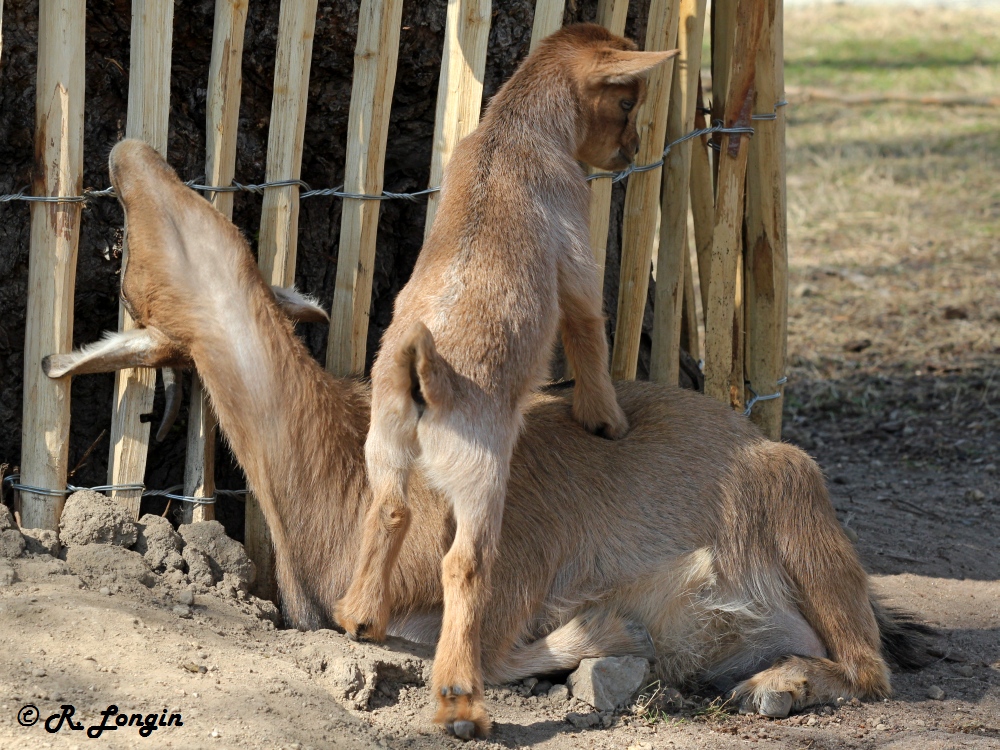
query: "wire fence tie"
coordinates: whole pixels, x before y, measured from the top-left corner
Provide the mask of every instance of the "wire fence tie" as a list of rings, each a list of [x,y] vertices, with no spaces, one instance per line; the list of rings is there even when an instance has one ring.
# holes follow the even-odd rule
[[[753,406],[759,402],[773,400],[781,397],[782,393],[780,390],[770,394],[760,395],[752,388],[750,381],[745,381],[745,387],[752,395],[745,408],[743,415],[749,417],[751,413]],[[786,384],[788,379],[786,375],[776,381],[776,385],[779,386]]]

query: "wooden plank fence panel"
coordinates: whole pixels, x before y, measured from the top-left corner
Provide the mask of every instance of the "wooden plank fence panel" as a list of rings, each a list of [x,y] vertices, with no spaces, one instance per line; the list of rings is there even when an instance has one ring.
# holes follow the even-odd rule
[[[352,96],[349,118],[344,191],[353,193],[380,194],[383,188],[385,152],[398,55],[402,0],[364,0],[361,5],[354,68]],[[326,366],[336,377],[364,372],[380,201],[344,199],[342,216],[336,284],[331,315]]]
[[[665,159],[658,252],[650,380],[674,385],[678,384],[681,324],[683,312],[685,270],[690,263],[687,243],[688,189],[690,179],[692,142],[688,141],[673,147]],[[667,121],[666,140],[671,142],[690,132],[694,125],[698,83],[700,78],[703,34],[707,0],[680,0],[677,44],[681,51],[673,70],[673,81]]]
[[[747,334],[746,375],[753,389],[760,395],[784,392],[778,381],[784,376],[787,302],[787,263],[785,191],[784,109],[775,105],[783,99],[782,0],[767,0],[761,42],[757,53],[755,114],[776,114],[776,120],[759,120],[754,122],[756,132],[750,144],[748,162],[746,220],[746,324]],[[773,440],[780,440],[783,398],[757,402],[750,417]]]
[[[283,0],[280,11],[273,98],[269,134],[266,180],[299,179],[300,173],[310,66],[318,0]],[[258,262],[265,280],[272,285],[287,286],[294,283],[299,202],[299,187],[268,188],[264,197],[258,247]],[[269,532],[257,499],[249,492],[245,504],[245,550],[258,569],[254,593],[262,598],[275,599],[277,595],[273,550]]]
[[[282,0],[280,11],[272,108],[268,138],[268,149],[265,175],[268,182],[300,178],[302,151],[308,96],[308,87],[317,5],[317,0]],[[265,280],[272,285],[286,286],[294,283],[299,205],[299,186],[268,188],[264,196],[258,246],[258,262]]]
[[[133,0],[132,13],[128,106],[125,137],[142,139],[166,157],[167,146],[173,13],[173,3],[156,0]],[[108,484],[139,484],[143,483],[148,447],[150,425],[139,418],[151,411],[156,373],[154,369],[136,368],[116,372],[114,406],[112,421]],[[111,495],[125,504],[133,517],[138,519],[141,491],[114,491]],[[133,330],[136,324],[124,307],[119,308],[119,330]],[[126,272],[128,260],[127,237],[122,256],[122,277]]]
[[[234,177],[237,131],[242,79],[242,57],[248,0],[216,0],[212,47],[208,86],[206,122],[206,185],[230,185]],[[191,497],[213,497],[215,490],[214,471],[217,422],[198,375],[192,372],[184,486],[184,495]],[[184,523],[215,519],[214,505],[185,503],[182,510]],[[233,193],[219,192],[210,194],[211,203],[227,218],[232,217]]]
[[[446,30],[439,85],[429,186],[437,186],[441,184],[444,169],[457,143],[476,128],[480,120],[484,74],[491,15],[491,0],[448,0]],[[440,195],[436,193],[429,196],[425,230],[425,238],[431,230]]]
[[[599,179],[590,181],[591,192],[590,197],[590,242],[598,268],[598,278],[602,289],[604,276],[610,216],[610,206],[613,186],[610,179]],[[624,34],[628,5],[628,0],[599,0],[597,22],[619,36]],[[596,168],[590,168],[591,173],[604,171]]]
[[[535,49],[540,41],[561,28],[565,7],[565,0],[536,0],[535,11],[529,47],[529,53]]]
[[[653,248],[656,236],[662,170],[657,169],[630,175],[623,214],[622,253],[616,329],[610,372],[614,379],[635,379],[643,318],[648,288]],[[641,143],[635,162],[641,165],[660,160],[665,142],[667,112],[674,64],[674,58],[653,69],[648,76],[647,98],[636,116]],[[676,46],[679,11],[679,0],[651,0],[644,50],[669,50]]]
[[[742,407],[744,395],[743,364],[740,358],[741,346],[742,314],[737,318],[737,293],[742,297],[742,286],[739,280],[739,261],[742,256],[742,232],[745,182],[749,139],[747,135],[733,134],[722,137],[719,162],[714,235],[711,261],[709,302],[706,314],[705,393],[736,408]],[[731,54],[723,122],[727,128],[749,126],[752,107],[756,53],[763,17],[763,5],[755,0],[737,0],[735,25],[735,40]]]
[[[78,243],[82,205],[78,203],[32,203],[25,340],[21,480],[25,484],[57,491],[66,488],[70,415],[70,378],[51,380],[42,372],[41,359],[48,354],[69,352],[72,348],[73,308]],[[79,195],[82,189],[84,102],[85,3],[80,0],[51,0],[40,4],[36,101],[36,142],[35,195]],[[22,492],[20,496],[21,524],[26,528],[57,528],[64,497]]]
[[[693,141],[690,181],[690,190],[691,210],[694,227],[695,248],[697,261],[703,314],[707,311],[710,280],[710,267],[714,225],[714,201],[713,178],[706,138],[701,136]],[[695,120],[695,127],[703,130],[706,126],[706,120],[700,108],[704,107],[700,84]]]

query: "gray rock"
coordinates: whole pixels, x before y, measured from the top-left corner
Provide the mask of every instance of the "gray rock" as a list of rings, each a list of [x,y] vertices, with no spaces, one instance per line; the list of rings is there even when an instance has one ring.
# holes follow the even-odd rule
[[[557,684],[552,686],[548,692],[548,699],[553,702],[559,703],[568,701],[570,697],[569,690],[565,684]]]
[[[26,551],[31,554],[43,554],[50,555],[54,557],[58,556],[61,547],[57,533],[49,529],[22,529],[21,532],[25,538],[26,546]]]
[[[15,529],[8,529],[0,532],[0,558],[12,559],[20,557],[24,552],[26,545],[25,539],[19,531]]]
[[[237,579],[242,590],[247,591],[254,581],[256,576],[255,566],[246,554],[242,545],[225,535],[224,527],[217,520],[183,525],[178,529],[186,544],[185,553],[192,547],[202,552],[208,557],[213,573],[213,583],[222,580],[224,574],[229,573]]]
[[[184,561],[181,552],[184,545],[182,537],[175,531],[169,521],[162,517],[146,513],[137,523],[137,534],[134,550],[142,555],[153,570],[161,573],[171,570],[184,570]]]
[[[971,665],[965,664],[961,664],[954,666],[954,671],[961,676],[965,677],[970,678],[974,676],[974,670]]]
[[[144,560],[142,555],[115,545],[92,544],[70,546],[66,553],[66,562],[70,570],[89,583],[95,580],[107,585],[113,582],[125,587],[135,581],[147,587],[152,587],[156,581],[156,577]]]
[[[567,685],[574,696],[601,711],[612,710],[628,701],[644,686],[649,670],[649,663],[645,658],[633,656],[583,659],[578,668],[568,678]]]
[[[10,510],[0,502],[0,531],[16,528],[15,520]]]
[[[189,606],[194,604],[195,599],[195,595],[189,588],[180,592],[178,596],[178,601],[181,605],[185,605]]]
[[[211,561],[207,554],[192,545],[187,545],[183,551],[183,558],[188,568],[188,577],[193,584],[209,587],[213,586],[223,576],[216,577]]]
[[[539,695],[548,694],[552,687],[550,682],[544,680],[537,683],[531,687],[531,695]]]
[[[601,718],[599,714],[595,713],[584,714],[580,713],[570,713],[566,715],[566,720],[576,728],[581,729],[587,728],[595,726],[601,722]]]
[[[190,619],[192,616],[191,612],[188,606],[178,605],[173,607],[173,612],[178,616],[185,619]]]
[[[59,540],[66,546],[95,544],[114,545],[121,547],[131,547],[136,541],[137,529],[124,505],[101,494],[90,490],[82,490],[69,496],[64,507],[60,523]]]
[[[945,696],[945,692],[937,685],[933,685],[928,688],[927,693],[928,697],[933,700],[940,701],[944,700]]]

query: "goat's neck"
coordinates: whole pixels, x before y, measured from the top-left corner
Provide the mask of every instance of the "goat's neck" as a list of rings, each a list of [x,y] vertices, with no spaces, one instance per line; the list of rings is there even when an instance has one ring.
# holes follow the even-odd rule
[[[336,380],[323,370],[309,354],[259,278],[246,284],[246,303],[229,305],[191,346],[193,358],[212,401],[222,429],[264,511],[277,550],[296,556],[309,550],[291,549],[285,539],[316,539],[316,534],[299,533],[309,529],[325,529],[325,533],[350,532],[359,517],[366,491],[363,449],[369,417],[369,401],[363,385],[350,380]]]

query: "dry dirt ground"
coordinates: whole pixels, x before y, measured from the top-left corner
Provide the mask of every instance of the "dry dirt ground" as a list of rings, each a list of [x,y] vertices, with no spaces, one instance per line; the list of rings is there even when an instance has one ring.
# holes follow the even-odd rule
[[[895,675],[896,696],[883,703],[835,706],[778,721],[740,716],[721,710],[717,696],[685,690],[683,704],[659,698],[594,718],[595,726],[581,729],[566,721],[567,714],[589,714],[579,702],[532,695],[523,685],[488,691],[497,725],[492,739],[467,745],[554,748],[741,748],[753,745],[793,750],[831,748],[1000,748],[1000,478],[996,448],[1000,423],[1000,309],[998,267],[1000,244],[1000,139],[996,109],[887,106],[855,107],[794,101],[788,112],[791,287],[786,439],[809,449],[826,471],[840,520],[852,530],[876,591],[940,630],[938,660],[920,672]],[[101,594],[102,580],[70,573],[63,562],[42,554],[15,560],[16,580],[0,587],[0,747],[355,748],[432,748],[459,744],[433,729],[426,708],[427,653],[398,642],[383,648],[350,643],[334,632],[277,631],[258,606],[231,588],[197,595],[189,618],[176,611],[184,587],[165,575],[151,588],[135,584]],[[833,6],[791,9],[786,16],[788,83],[845,92],[900,90],[912,93],[1000,94],[1000,11],[898,10]],[[18,709],[35,704],[43,719],[70,702],[88,727],[112,703],[124,713],[181,713],[184,727],[162,727],[146,739],[130,726],[90,740],[84,732],[18,726]]]

